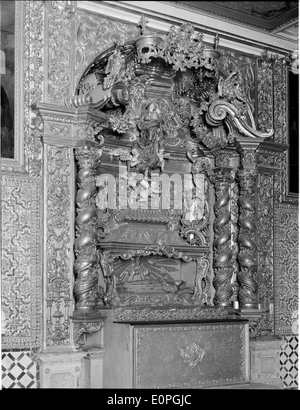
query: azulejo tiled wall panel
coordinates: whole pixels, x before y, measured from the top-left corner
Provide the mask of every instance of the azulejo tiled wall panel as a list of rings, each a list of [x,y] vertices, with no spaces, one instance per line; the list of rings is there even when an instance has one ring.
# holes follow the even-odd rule
[[[20,350],[38,348],[41,344],[41,299],[42,289],[40,247],[41,240],[40,223],[40,204],[39,185],[38,181],[26,176],[6,176],[2,177],[1,209],[2,223],[2,261],[1,278],[2,284],[1,309],[5,316],[5,327],[2,331],[2,350]]]

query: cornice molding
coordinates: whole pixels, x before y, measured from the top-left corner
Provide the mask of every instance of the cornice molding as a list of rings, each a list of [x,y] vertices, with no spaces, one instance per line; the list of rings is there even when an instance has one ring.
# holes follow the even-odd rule
[[[166,1],[165,3],[173,4],[188,9],[192,9],[198,12],[220,19],[239,24],[243,26],[250,27],[269,33],[278,31],[278,29],[289,26],[299,19],[296,17],[295,19],[295,13],[294,9],[290,10],[285,14],[289,16],[289,20],[279,26],[274,27],[280,20],[279,16],[272,18],[269,22],[260,17],[248,14],[248,21],[244,21],[245,17],[245,13],[236,9],[228,7],[224,7],[219,4],[213,4],[209,2],[203,2],[195,1],[190,2],[176,1]],[[227,15],[230,9],[230,17]],[[205,9],[208,7],[208,3],[209,3],[209,9]],[[268,28],[265,26],[269,26]]]
[[[263,29],[249,28],[237,23],[227,21],[218,17],[208,15],[195,10],[185,8],[162,1],[147,1],[143,2],[137,1],[78,1],[78,8],[84,10],[99,14],[110,18],[137,24],[142,13],[149,19],[148,28],[163,32],[168,32],[172,24],[179,25],[188,21],[198,30],[204,33],[204,41],[210,44],[214,44],[215,32],[219,33],[220,41],[219,46],[236,50],[253,55],[260,55],[266,48],[282,57],[288,52],[295,49],[295,42],[287,39],[277,34],[266,33]]]

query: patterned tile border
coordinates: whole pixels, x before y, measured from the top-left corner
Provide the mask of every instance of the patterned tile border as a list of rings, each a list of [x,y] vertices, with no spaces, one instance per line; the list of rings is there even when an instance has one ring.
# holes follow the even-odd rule
[[[2,358],[1,362],[2,368],[2,389],[15,388],[37,388],[37,367],[36,363],[32,359],[32,353],[29,351],[17,352],[2,352]]]
[[[291,336],[289,337],[284,337],[285,343],[282,345],[280,355],[280,377],[284,385],[284,389],[293,389],[298,388],[298,336]]]

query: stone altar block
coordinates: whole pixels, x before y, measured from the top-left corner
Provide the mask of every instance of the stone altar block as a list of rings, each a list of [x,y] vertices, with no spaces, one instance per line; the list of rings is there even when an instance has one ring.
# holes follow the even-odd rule
[[[251,341],[249,346],[251,367],[251,382],[269,384],[274,385],[279,387],[277,388],[282,388],[283,384],[281,379],[279,370],[280,368],[280,348],[282,344],[282,340],[278,339],[264,338],[263,337],[260,339]]]
[[[104,328],[104,336],[106,351],[104,359],[104,388],[203,388],[211,386],[249,383],[249,356],[248,333],[248,321],[232,320],[196,321],[176,323],[114,323],[108,320]]]

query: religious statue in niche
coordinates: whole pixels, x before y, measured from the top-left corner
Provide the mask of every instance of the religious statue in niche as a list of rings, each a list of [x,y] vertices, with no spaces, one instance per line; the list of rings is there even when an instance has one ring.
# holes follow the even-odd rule
[[[93,62],[81,79],[77,95],[67,103],[77,106],[87,103],[105,115],[107,125],[102,128],[101,136],[105,143],[102,150],[101,164],[95,169],[96,174],[97,250],[101,260],[100,268],[106,284],[104,303],[111,306],[170,304],[211,304],[208,254],[210,245],[209,230],[210,213],[209,198],[209,175],[211,171],[211,158],[205,154],[214,148],[234,144],[238,129],[246,135],[259,136],[259,132],[255,130],[246,96],[237,81],[235,72],[225,79],[218,77],[218,36],[213,50],[205,47],[202,34],[197,33],[191,25],[185,24],[177,28],[172,26],[167,36],[147,31],[142,20],[141,36],[134,42],[117,44]],[[194,264],[184,278],[174,276],[174,265],[166,263],[166,257],[179,262],[181,267],[188,262]],[[163,187],[163,176],[172,179],[173,184],[167,194]],[[159,259],[165,262],[160,274],[155,274]],[[103,176],[108,174],[109,169],[111,185],[104,183]],[[115,194],[110,207],[105,196]],[[152,184],[154,178],[160,179],[158,187]],[[84,235],[84,226],[78,228],[79,235]],[[163,207],[163,197],[169,206]]]

